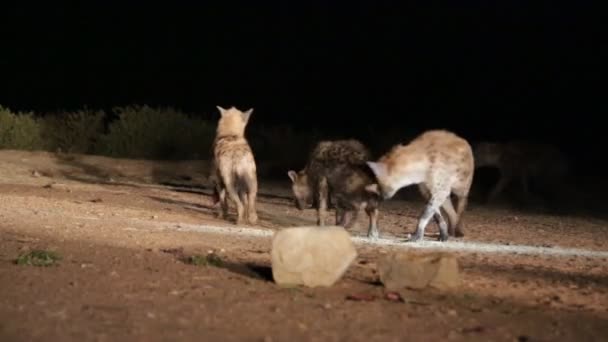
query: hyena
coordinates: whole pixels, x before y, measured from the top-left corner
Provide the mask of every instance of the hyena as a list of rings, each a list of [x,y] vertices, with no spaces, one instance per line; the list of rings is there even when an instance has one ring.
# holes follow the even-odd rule
[[[333,169],[336,165],[349,164],[360,164],[365,162],[370,159],[371,155],[370,151],[359,141],[355,139],[343,139],[345,140],[322,141],[317,144],[310,153],[308,161],[304,169],[297,172],[293,170],[288,171],[288,175],[292,181],[292,189],[295,199],[295,204],[298,209],[303,210],[307,204],[312,203],[317,210],[318,216],[317,225],[324,226],[329,196],[333,192],[329,189],[326,174],[327,170]],[[338,220],[338,211],[336,214],[336,220]]]
[[[245,218],[251,224],[257,223],[256,200],[258,188],[255,159],[252,150],[245,137],[244,132],[251,115],[253,108],[243,112],[233,107],[227,109],[217,106],[221,116],[218,122],[213,148],[214,155],[212,168],[215,173],[214,197],[219,200],[221,207],[218,216],[225,218],[228,212],[228,196],[235,205],[237,212],[236,224],[242,224]]]
[[[418,185],[419,190],[427,202],[424,210],[419,219],[416,230],[410,241],[423,241],[424,231],[432,217],[438,225],[440,233],[438,241],[447,241],[449,235],[459,237],[464,236],[461,217],[466,208],[474,172],[474,159],[471,146],[466,140],[451,132],[444,130],[430,130],[421,134],[408,143],[396,145],[376,161],[369,161],[368,164],[373,171],[378,181],[378,192],[385,199],[391,198],[399,189],[414,184]],[[453,193],[458,199],[457,207],[455,211],[450,197]],[[447,224],[441,212],[441,207],[446,213],[450,222]]]
[[[519,141],[514,141],[503,143],[484,141],[476,144],[473,148],[476,168],[487,167],[497,168],[501,176],[485,200],[492,203],[505,189],[512,181],[519,180],[522,191],[526,199],[531,199],[530,183],[531,182],[550,192],[563,186],[569,171],[569,164],[565,156],[555,147],[547,144]]]
[[[369,220],[367,238],[377,239],[379,236],[378,225],[379,206],[383,198],[379,195],[377,182],[374,174],[367,164],[363,163],[356,164],[340,164],[328,169],[325,174],[328,186],[336,203],[336,224],[343,226],[347,229],[351,229],[357,219],[360,210],[365,210]],[[346,216],[350,216],[349,220]]]

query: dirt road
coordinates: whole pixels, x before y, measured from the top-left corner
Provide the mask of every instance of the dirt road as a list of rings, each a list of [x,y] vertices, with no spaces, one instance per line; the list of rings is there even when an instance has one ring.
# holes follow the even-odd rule
[[[464,281],[460,289],[449,292],[403,290],[399,299],[388,300],[374,270],[379,255],[395,248],[406,248],[405,235],[412,232],[423,203],[415,200],[387,202],[380,216],[381,241],[370,244],[364,237],[366,220],[363,214],[353,232],[359,255],[343,279],[331,288],[280,288],[273,283],[268,262],[271,232],[287,226],[315,223],[315,212],[295,210],[286,184],[262,183],[260,198],[260,224],[255,227],[240,227],[214,218],[209,191],[194,188],[205,180],[198,172],[205,167],[194,162],[172,163],[120,160],[97,157],[58,157],[45,153],[0,151],[0,341],[165,341],[216,340],[237,341],[400,341],[404,340],[599,341],[608,340],[608,232],[606,221],[587,217],[541,215],[472,204],[466,215],[466,237],[441,244],[433,242],[438,231],[434,225],[427,229],[429,241],[414,248],[447,248],[458,255]],[[52,250],[62,257],[55,266],[39,267],[14,264],[16,257],[34,249]],[[222,265],[194,265],[187,262],[188,256],[205,255],[211,251],[220,256]]]

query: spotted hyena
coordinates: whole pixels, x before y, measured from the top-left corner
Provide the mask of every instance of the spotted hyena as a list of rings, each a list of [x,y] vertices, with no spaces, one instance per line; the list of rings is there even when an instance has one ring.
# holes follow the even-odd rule
[[[330,189],[327,182],[326,172],[337,165],[348,164],[360,164],[365,162],[370,159],[371,153],[361,142],[355,139],[345,139],[343,140],[329,140],[319,142],[312,150],[305,168],[297,172],[293,170],[288,171],[288,175],[292,181],[292,191],[295,198],[296,207],[302,211],[310,202],[317,209],[318,217],[317,224],[321,226],[325,226],[325,217],[330,194],[333,196],[333,189]],[[340,213],[337,212],[337,221]]]
[[[344,226],[346,229],[350,229],[356,222],[360,210],[364,210],[368,216],[369,220],[367,237],[374,239],[379,237],[378,226],[379,206],[382,200],[377,190],[377,184],[374,174],[364,161],[356,164],[346,163],[336,163],[327,165],[327,167],[322,169],[322,177],[325,179],[327,187],[331,193],[335,202],[336,210],[336,225]],[[300,181],[301,174],[297,174],[292,171],[289,175],[295,185]],[[303,185],[309,188],[313,185]]]
[[[501,176],[485,200],[492,203],[505,189],[513,181],[519,181],[524,197],[529,200],[532,196],[531,183],[539,190],[545,193],[550,193],[556,189],[563,188],[567,176],[569,172],[569,164],[567,159],[560,150],[553,146],[548,144],[520,141],[513,141],[504,143],[483,141],[476,144],[473,148],[476,168],[486,167],[497,168]]]
[[[366,163],[350,164],[349,163],[335,165],[327,170],[325,174],[328,186],[336,203],[336,224],[341,225],[348,229],[352,228],[356,220],[360,210],[365,210],[369,220],[367,237],[374,239],[379,238],[378,225],[379,206],[383,200],[378,191],[378,185],[373,172]]]
[[[243,224],[245,217],[250,224],[257,224],[256,199],[258,188],[255,157],[244,135],[245,130],[253,109],[242,112],[234,107],[227,109],[217,106],[221,116],[218,122],[215,139],[213,143],[213,152],[214,156],[212,166],[215,176],[211,177],[214,181],[214,198],[220,202],[219,217],[226,218],[228,210],[228,196],[235,205],[237,212],[236,224]]]
[[[464,236],[461,217],[466,207],[474,173],[474,160],[471,146],[466,140],[451,132],[444,130],[430,130],[421,134],[408,143],[397,145],[377,160],[367,163],[374,172],[378,181],[378,190],[384,199],[390,199],[399,189],[416,183],[427,203],[410,241],[419,241],[423,239],[425,229],[432,217],[439,226],[440,233],[439,241],[447,241],[449,236]],[[453,193],[458,199],[457,207],[455,211],[450,197]],[[444,210],[449,220],[447,224],[440,210]]]

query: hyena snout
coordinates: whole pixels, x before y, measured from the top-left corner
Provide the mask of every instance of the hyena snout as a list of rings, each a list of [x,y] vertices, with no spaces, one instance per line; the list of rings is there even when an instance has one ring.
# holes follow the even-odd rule
[[[295,198],[294,201],[294,203],[295,205],[298,210],[304,210],[306,206],[306,205],[305,201],[299,198]]]

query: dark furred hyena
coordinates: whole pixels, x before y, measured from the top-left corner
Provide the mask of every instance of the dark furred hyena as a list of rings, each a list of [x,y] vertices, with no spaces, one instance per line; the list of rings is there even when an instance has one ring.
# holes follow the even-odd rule
[[[331,193],[336,203],[336,224],[351,227],[354,222],[359,209],[364,208],[370,216],[370,235],[377,235],[377,196],[372,192],[367,191],[365,187],[375,183],[373,176],[365,162],[370,160],[371,154],[367,148],[359,141],[352,139],[346,140],[324,141],[317,144],[310,154],[308,162],[305,168],[298,172],[292,170],[288,171],[288,175],[292,181],[292,189],[297,208],[303,210],[306,205],[315,199],[318,216],[317,225],[325,226],[325,219],[329,194]],[[349,222],[345,222],[347,211],[355,211],[354,217]]]
[[[536,185],[536,189],[542,190],[546,195],[558,195],[554,191],[564,191],[570,168],[569,162],[565,155],[557,148],[549,144],[537,143],[525,141],[512,141],[504,143],[483,141],[474,146],[475,168],[488,167],[498,168],[500,174],[500,178],[486,198],[486,202],[493,202],[505,189],[513,181],[519,181],[526,200],[532,197],[531,185]]]
[[[320,141],[310,153],[306,166],[298,172],[291,170],[287,173],[293,182],[292,188],[296,201],[296,205],[301,211],[308,204],[312,203],[316,209],[320,206],[321,196],[326,206],[330,195],[331,194],[322,192],[327,191],[326,184],[323,188],[319,184],[324,181],[320,176],[324,168],[337,163],[360,163],[370,159],[370,151],[360,142],[353,139],[346,140]]]
[[[374,174],[367,164],[363,163],[356,164],[341,164],[336,165],[332,168],[327,169],[325,174],[328,186],[335,200],[336,206],[336,224],[344,226],[347,229],[351,228],[356,221],[359,211],[364,209],[369,218],[368,237],[374,239],[379,238],[378,225],[378,208],[382,200],[382,198],[379,193],[377,182]],[[350,212],[353,215],[347,220]]]
[[[297,209],[303,210],[310,202],[314,207],[323,212],[317,223],[319,225],[324,225],[325,212],[330,195],[326,181],[322,175],[325,169],[336,164],[349,163],[359,163],[364,162],[370,158],[370,151],[360,142],[353,139],[346,140],[324,141],[319,142],[311,152],[305,168],[296,173],[294,170],[289,170],[288,175],[293,182],[292,187]]]
[[[210,178],[215,179],[214,190],[214,197],[219,200],[221,207],[219,213],[220,218],[226,218],[228,210],[227,194],[236,206],[237,214],[236,224],[242,224],[245,217],[250,224],[257,224],[256,199],[258,189],[255,158],[251,149],[245,137],[244,132],[253,109],[243,112],[233,107],[227,109],[217,106],[221,114],[216,131],[216,135],[213,145],[214,156],[212,170],[216,175]]]

